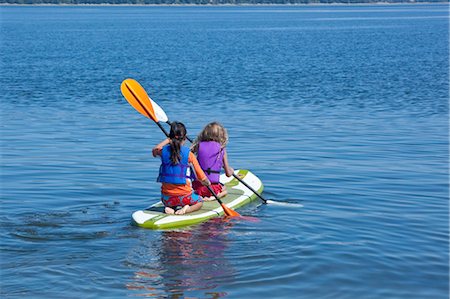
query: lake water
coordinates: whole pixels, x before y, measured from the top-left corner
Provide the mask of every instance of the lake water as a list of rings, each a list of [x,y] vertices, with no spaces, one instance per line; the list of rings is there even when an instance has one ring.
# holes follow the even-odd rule
[[[1,7],[1,232],[1,298],[121,298],[145,296],[167,298],[449,298],[449,184],[448,179],[449,3],[432,5],[160,7]],[[208,121],[220,120],[230,131],[229,160],[234,168],[250,169],[265,183],[264,197],[291,205],[255,203],[239,210],[242,215],[255,217],[258,221],[217,219],[189,228],[166,231],[154,231],[134,227],[130,222],[132,212],[157,201],[160,186],[155,182],[159,164],[151,155],[151,148],[164,137],[156,125],[135,111],[122,97],[119,86],[125,78],[136,78],[172,120],[184,121],[193,137]]]

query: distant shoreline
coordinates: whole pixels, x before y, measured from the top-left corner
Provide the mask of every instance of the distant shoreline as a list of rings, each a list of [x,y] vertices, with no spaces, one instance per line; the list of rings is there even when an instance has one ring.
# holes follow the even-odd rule
[[[137,7],[143,6],[147,7],[150,6],[161,7],[165,6],[182,7],[211,7],[244,6],[248,7],[253,6],[261,7],[268,6],[266,7],[281,6],[366,6],[389,5],[439,5],[446,4],[450,6],[450,1],[445,1],[421,2],[381,2],[383,1],[369,3],[365,2],[357,3],[343,3],[339,2],[333,3],[294,3],[296,4],[288,3],[279,4],[275,3],[266,3],[262,4],[252,3],[247,3],[233,4],[229,3],[221,4],[155,4],[128,4],[130,3],[122,4],[101,3],[91,4],[86,3],[74,4],[67,4],[63,3],[57,4],[52,3],[26,4],[8,3],[4,3],[0,2],[0,6],[46,6],[44,7],[51,6],[76,6],[74,7],[85,6],[92,7],[99,6],[101,7],[106,6],[121,6],[128,7],[126,6]]]

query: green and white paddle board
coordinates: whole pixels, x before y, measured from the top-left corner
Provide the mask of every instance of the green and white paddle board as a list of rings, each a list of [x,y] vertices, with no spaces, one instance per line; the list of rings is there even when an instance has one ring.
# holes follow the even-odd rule
[[[132,214],[132,220],[134,224],[140,227],[152,229],[167,229],[195,224],[200,223],[212,218],[223,216],[224,212],[220,204],[216,200],[205,202],[200,210],[190,213],[182,215],[169,215],[164,213],[164,205],[159,201],[146,209],[137,211]],[[225,205],[234,210],[243,206],[258,198],[254,193],[241,183],[235,177],[227,177],[222,173],[220,177],[220,182],[226,186],[228,194],[221,200]],[[236,170],[235,174],[240,175],[241,179],[256,191],[261,194],[263,190],[263,185],[260,179],[248,170]]]

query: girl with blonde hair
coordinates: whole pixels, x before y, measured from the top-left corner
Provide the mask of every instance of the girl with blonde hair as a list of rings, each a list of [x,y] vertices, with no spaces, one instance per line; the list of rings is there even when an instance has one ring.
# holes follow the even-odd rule
[[[234,174],[234,169],[229,164],[226,150],[226,146],[228,142],[228,134],[226,129],[218,122],[211,122],[204,127],[193,144],[191,150],[197,154],[197,159],[202,169],[211,183],[211,187],[218,197],[224,197],[227,193],[226,187],[219,182],[220,174],[222,168],[224,169],[226,176],[230,177]],[[199,181],[193,181],[193,187],[196,193],[202,197],[204,201],[214,200],[214,198],[208,189]]]

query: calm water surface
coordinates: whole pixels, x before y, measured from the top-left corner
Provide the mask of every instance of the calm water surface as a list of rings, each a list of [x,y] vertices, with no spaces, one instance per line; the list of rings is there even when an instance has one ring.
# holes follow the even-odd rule
[[[148,296],[170,298],[449,298],[448,83],[448,4],[437,5],[257,7],[0,7],[1,21],[1,254],[1,298],[118,298]],[[242,214],[255,217],[257,221],[216,219],[194,227],[169,231],[150,231],[130,225],[130,214],[156,201],[160,186],[155,182],[159,161],[151,157],[151,148],[163,138],[159,129],[129,106],[120,93],[120,83],[129,76],[139,81],[172,119],[186,122],[190,134],[195,136],[207,121],[219,120],[230,130],[229,156],[232,167],[250,169],[265,182],[265,197],[297,205],[262,205],[258,202],[238,211]]]

